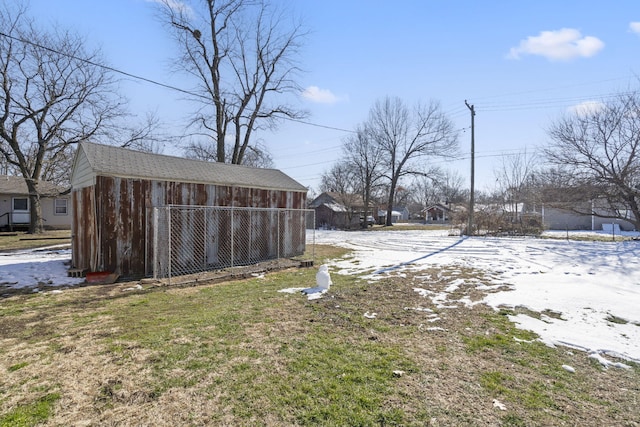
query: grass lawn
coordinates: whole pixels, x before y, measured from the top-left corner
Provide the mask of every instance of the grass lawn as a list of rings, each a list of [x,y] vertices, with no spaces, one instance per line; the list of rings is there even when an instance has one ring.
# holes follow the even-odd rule
[[[309,301],[301,295],[277,292],[285,288],[314,286],[316,268],[284,270],[249,279],[193,286],[172,287],[143,284],[143,290],[128,290],[134,283],[84,287],[57,293],[18,295],[0,300],[0,426],[63,425],[151,425],[155,426],[210,425],[251,426],[536,426],[540,425],[629,426],[640,425],[640,367],[606,370],[583,353],[563,348],[549,348],[533,340],[532,333],[515,329],[504,312],[496,312],[484,306],[439,309],[413,290],[413,276],[389,278],[373,283],[332,273],[333,287],[323,299]],[[419,272],[432,278],[431,289],[438,292],[463,275],[482,280],[482,272],[444,269]],[[345,256],[345,250],[318,245],[316,260]],[[562,368],[562,364],[574,367],[575,374]]]
[[[71,230],[50,230],[40,234],[29,234],[25,232],[0,232],[0,251],[1,251],[36,248],[46,246],[71,243]]]

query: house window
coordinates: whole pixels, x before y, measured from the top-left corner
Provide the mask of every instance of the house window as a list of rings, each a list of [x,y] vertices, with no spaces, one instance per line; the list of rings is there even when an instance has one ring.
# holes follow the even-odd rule
[[[69,200],[60,198],[61,199],[55,199],[54,203],[55,215],[67,215],[68,213],[68,201]]]
[[[14,198],[13,201],[13,211],[28,211],[28,198]]]

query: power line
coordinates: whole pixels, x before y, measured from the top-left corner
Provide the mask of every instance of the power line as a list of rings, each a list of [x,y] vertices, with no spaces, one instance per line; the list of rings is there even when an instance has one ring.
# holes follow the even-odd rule
[[[592,100],[596,98],[603,100],[634,92],[619,92],[617,93],[609,93],[591,96],[542,99],[529,102],[507,103],[492,103],[480,104],[479,109],[483,112],[515,111],[556,107],[560,105]],[[124,71],[118,68],[99,63],[48,47],[32,41],[10,35],[0,31],[0,36],[26,44],[85,63],[143,82],[198,98],[210,100],[208,96],[135,74]],[[357,131],[284,116],[280,116],[284,120],[320,128],[353,134],[357,134]],[[559,88],[551,88],[547,89],[524,91],[486,97],[479,99],[493,99],[525,94],[556,90]],[[462,117],[467,114],[463,106],[454,106],[446,114],[452,118]],[[584,83],[560,87],[565,88],[585,86],[594,83]],[[617,78],[594,82],[599,83],[623,79]],[[457,131],[466,131],[470,127],[463,127]]]
[[[476,102],[479,98],[479,100],[500,98],[506,97],[523,95],[532,93],[536,93],[554,91],[558,91],[559,89],[563,89],[586,86],[597,84],[606,83],[626,79],[628,80],[631,76],[624,77],[620,77],[592,82],[579,83],[549,88],[543,89],[535,89],[523,91],[513,92],[509,93],[476,98]]]
[[[22,43],[31,45],[44,50],[60,55],[100,68],[138,80],[195,97],[210,100],[210,97],[204,95],[151,79],[138,75],[127,72],[117,68],[102,64],[64,52],[45,46],[35,42],[10,35],[0,31],[0,36],[2,36]],[[286,120],[303,124],[322,128],[332,130],[351,133],[357,133],[356,131],[330,126],[292,118],[285,116],[279,118]],[[231,105],[238,106],[233,103],[228,103]]]
[[[159,82],[140,76],[129,73],[116,68],[95,62],[88,59],[79,57],[66,52],[62,52],[58,50],[27,40],[4,33],[0,31],[0,36],[2,36],[22,43],[31,45],[59,55],[65,56],[74,60],[86,63],[90,65],[108,70],[135,79],[180,92],[197,97],[204,97],[204,96],[170,85]]]
[[[276,156],[278,160],[301,157],[299,156],[303,155],[307,156],[313,154],[331,152],[340,150],[342,148],[342,144],[339,145],[329,146],[321,149],[301,152],[297,153],[293,152],[293,153],[289,150],[286,151],[289,154]]]
[[[344,132],[357,134],[357,131],[344,129],[336,127],[325,125],[310,122],[292,118],[284,117],[285,119],[289,121],[296,122],[307,125],[326,129],[339,131]]]
[[[605,101],[624,95],[628,95],[632,92],[621,93],[597,95],[595,96],[590,96],[552,99],[544,100],[538,100],[525,103],[503,104],[481,104],[482,111],[490,112],[511,111],[515,111],[550,108],[554,107],[575,105],[580,102],[599,101]]]

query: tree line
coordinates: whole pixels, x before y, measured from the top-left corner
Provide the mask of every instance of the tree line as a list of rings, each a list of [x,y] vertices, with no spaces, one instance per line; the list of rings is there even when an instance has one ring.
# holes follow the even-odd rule
[[[591,215],[616,221],[627,221],[640,231],[640,91],[627,90],[582,109],[568,111],[547,127],[548,142],[534,152],[503,156],[502,161],[495,169],[496,185],[492,191],[477,193],[475,230],[465,231],[471,233],[480,229],[486,232],[506,230],[522,232],[540,232],[543,227],[539,217],[529,215],[540,211],[542,206],[557,208],[580,215]],[[451,123],[433,102],[428,108],[416,107],[411,113],[400,99],[386,98],[372,106],[368,120],[358,127],[356,133],[344,139],[342,160],[323,174],[320,191],[362,195],[366,209],[383,204],[387,207],[386,224],[391,225],[392,206],[413,206],[419,210],[435,203],[468,205],[469,195],[459,171],[448,171],[435,166],[441,159],[456,154],[458,135]],[[451,212],[457,224],[465,224],[467,211]]]

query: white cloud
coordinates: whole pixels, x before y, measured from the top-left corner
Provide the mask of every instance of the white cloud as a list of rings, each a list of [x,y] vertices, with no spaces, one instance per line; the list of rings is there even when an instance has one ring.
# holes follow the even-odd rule
[[[302,96],[307,99],[313,102],[319,103],[332,104],[338,102],[339,98],[335,95],[328,89],[321,89],[316,86],[309,86],[303,91]]]
[[[579,104],[569,107],[569,112],[575,114],[579,116],[585,116],[596,113],[602,110],[605,106],[602,102],[596,101],[586,101]]]
[[[519,46],[511,49],[509,53],[508,57],[514,59],[519,59],[521,55],[535,55],[542,56],[550,60],[570,60],[579,57],[592,57],[604,48],[604,42],[595,37],[589,36],[584,36],[576,29],[563,28],[555,31],[543,31],[537,36],[531,36],[526,39],[521,41]]]
[[[629,28],[631,32],[638,34],[640,34],[640,22],[632,22],[629,24]]]

